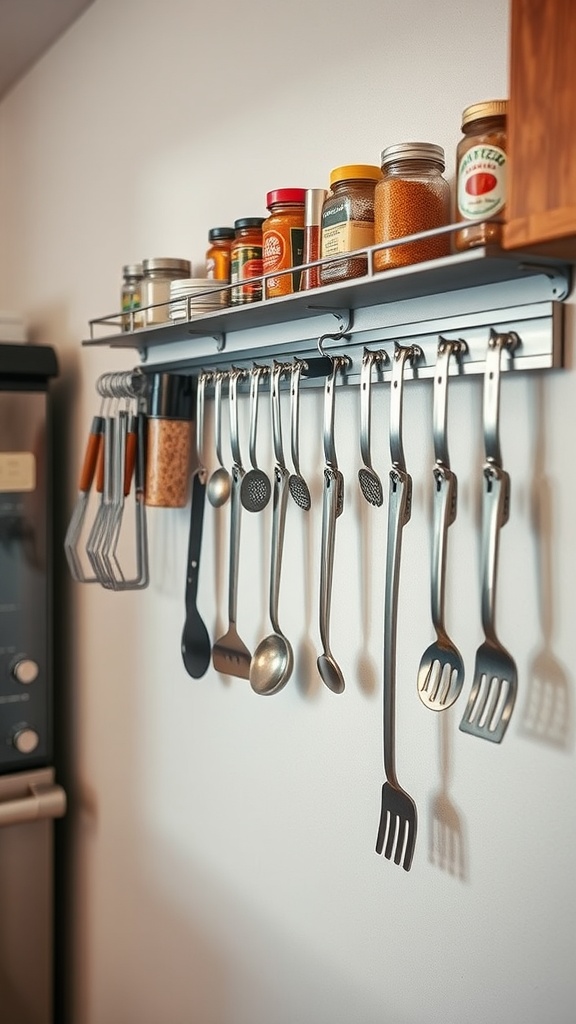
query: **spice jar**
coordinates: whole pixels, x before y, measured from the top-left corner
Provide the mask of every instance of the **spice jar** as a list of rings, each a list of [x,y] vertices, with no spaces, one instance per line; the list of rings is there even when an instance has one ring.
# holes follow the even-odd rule
[[[379,167],[359,164],[342,166],[334,169],[330,175],[331,194],[323,204],[322,219],[321,254],[322,258],[374,245],[374,189],[383,175]],[[357,256],[346,259],[331,261],[320,268],[320,284],[326,284],[361,276],[368,272],[367,256]]]
[[[206,252],[206,276],[211,279],[230,282],[231,246],[235,236],[234,227],[214,227],[209,230],[208,237],[210,245]]]
[[[143,260],[142,301],[143,307],[155,306],[158,308],[147,308],[143,310],[145,324],[153,324],[164,323],[169,320],[168,309],[168,304],[170,296],[170,281],[191,277],[191,265],[189,260],[174,258],[152,258]]]
[[[183,507],[187,504],[190,476],[190,459],[194,412],[193,387],[193,377],[159,372],[150,375],[148,398],[145,501],[146,505],[156,507]]]
[[[261,276],[263,268],[262,253],[262,226],[265,218],[240,218],[234,222],[235,236],[231,249],[231,283],[235,284],[246,279]],[[262,297],[262,286],[260,281],[231,288],[231,303],[235,305],[259,301]]]
[[[304,204],[306,190],[301,188],[284,188],[267,192],[266,203],[270,215],[262,224],[263,238],[263,270],[265,274],[299,266],[302,262],[304,234]],[[268,278],[265,283],[265,297],[276,297],[298,291],[300,286],[300,272],[296,271],[291,274],[283,274],[278,277]]]
[[[321,259],[321,226],[323,205],[327,197],[327,191],[323,189],[307,189],[305,196],[304,219],[304,236],[303,259],[304,264]],[[320,267],[313,267],[302,272],[300,291],[318,287],[320,283]]]
[[[455,234],[455,248],[459,251],[492,243],[499,244],[502,236],[502,224],[491,222],[491,218],[505,220],[507,149],[506,121],[507,117],[507,100],[498,100],[477,103],[466,108],[462,115],[462,125],[463,137],[457,146],[457,220],[467,222],[467,226]]]
[[[445,167],[444,150],[438,145],[427,143],[403,143],[388,147],[381,154],[383,177],[376,187],[375,198],[375,243],[387,242],[446,225],[450,223],[450,186],[442,175]],[[408,265],[445,256],[450,253],[450,238],[445,234],[384,249],[374,253],[374,269],[380,271]]]
[[[143,274],[142,263],[124,265],[122,270],[123,278],[121,289],[121,306],[122,314],[121,323],[123,332],[143,327],[143,316],[140,310],[142,304],[141,285]]]

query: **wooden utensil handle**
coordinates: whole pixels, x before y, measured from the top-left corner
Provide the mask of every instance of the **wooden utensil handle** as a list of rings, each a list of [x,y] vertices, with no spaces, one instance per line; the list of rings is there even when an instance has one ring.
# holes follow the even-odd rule
[[[85,493],[90,491],[93,481],[96,467],[101,447],[103,428],[103,418],[96,415],[93,419],[91,428],[85,451],[79,484],[79,490]]]

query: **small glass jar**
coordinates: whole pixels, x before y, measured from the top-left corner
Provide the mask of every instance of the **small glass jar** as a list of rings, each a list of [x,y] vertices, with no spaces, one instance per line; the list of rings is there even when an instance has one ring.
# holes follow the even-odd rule
[[[323,205],[327,197],[327,191],[323,189],[307,189],[305,196],[303,264],[321,259],[321,226]],[[320,268],[316,266],[303,271],[300,286],[300,290],[307,290],[318,287],[320,283]]]
[[[230,282],[231,246],[235,236],[234,227],[215,227],[210,229],[208,235],[209,247],[206,252],[206,276],[210,279]]]
[[[149,385],[148,400],[146,460],[145,504],[152,507],[185,507],[189,494],[191,452],[194,412],[193,376],[159,372],[151,375]]]
[[[283,188],[267,192],[266,203],[270,216],[263,222],[263,270],[265,274],[297,267],[302,263],[304,235],[304,206],[306,190],[301,188]],[[265,296],[269,298],[285,295],[299,290],[301,274],[298,270],[291,274],[286,273],[276,277],[268,278],[265,283]]]
[[[191,277],[191,265],[189,260],[174,258],[152,258],[143,260],[142,301],[142,307],[156,306],[158,308],[143,308],[144,323],[149,325],[168,322],[169,316],[170,282],[174,280],[187,278]]]
[[[462,115],[462,125],[463,137],[457,146],[457,221],[466,222],[466,227],[456,233],[454,243],[457,251],[501,242],[503,224],[494,222],[492,217],[501,222],[505,220],[507,153],[507,100],[498,100],[477,103],[466,108]]]
[[[381,156],[383,179],[376,185],[375,200],[375,244],[434,229],[450,223],[450,186],[442,175],[445,167],[444,150],[438,145],[427,143],[404,143],[385,148]],[[449,255],[451,246],[449,236],[445,234],[388,248],[374,253],[374,269],[379,272]]]
[[[329,176],[331,193],[323,204],[322,219],[321,254],[322,258],[374,245],[374,193],[377,182],[383,177],[380,167],[359,164],[342,166],[334,169]],[[326,284],[361,276],[367,273],[368,261],[366,256],[357,256],[346,259],[331,261],[320,268],[320,284]]]
[[[123,279],[121,289],[121,306],[122,314],[121,323],[123,331],[129,331],[143,327],[143,316],[140,310],[142,303],[141,285],[143,274],[142,263],[135,263],[122,266]]]
[[[231,282],[234,286],[245,279],[261,276],[263,271],[263,244],[262,227],[265,218],[240,218],[234,222],[235,238],[231,247]],[[235,305],[259,301],[262,297],[262,286],[260,281],[255,283],[238,286],[231,289],[231,304]]]

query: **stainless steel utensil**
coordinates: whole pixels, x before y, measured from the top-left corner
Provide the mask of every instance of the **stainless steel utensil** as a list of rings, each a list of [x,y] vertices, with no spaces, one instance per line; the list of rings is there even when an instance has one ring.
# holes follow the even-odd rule
[[[291,452],[294,471],[289,478],[289,487],[291,496],[297,505],[305,511],[309,511],[311,507],[311,497],[308,485],[300,470],[299,425],[300,395],[300,381],[304,364],[301,360],[295,359],[292,366],[291,375],[291,399],[290,412],[291,434]]]
[[[196,443],[197,462],[192,487],[187,573],[185,596],[185,618],[181,642],[181,651],[185,669],[192,678],[201,678],[205,673],[210,663],[211,653],[211,645],[208,632],[197,606],[198,585],[206,486],[206,470],[203,459],[205,387],[209,375],[200,373],[197,384]]]
[[[86,515],[91,491],[95,475],[103,438],[104,420],[102,415],[93,416],[91,428],[86,447],[80,476],[78,496],[66,533],[64,543],[64,550],[72,577],[78,582],[97,582],[97,576],[87,577],[83,569],[82,564],[78,551],[78,543]]]
[[[218,465],[208,480],[207,489],[207,497],[213,507],[220,507],[225,504],[230,496],[231,488],[231,477],[223,462],[222,453],[222,387],[226,373],[219,372],[215,373],[215,387],[214,414],[215,446]]]
[[[232,465],[232,481],[230,527],[230,548],[228,614],[229,622],[227,632],[214,643],[212,657],[214,668],[222,673],[242,678],[249,679],[251,656],[250,652],[239,636],[236,627],[238,585],[239,551],[241,528],[241,506],[240,494],[243,472],[240,456],[238,437],[237,398],[237,383],[239,378],[245,371],[233,369],[230,374],[231,445],[234,461]]]
[[[357,473],[361,490],[364,497],[371,504],[378,507],[383,504],[383,490],[380,478],[372,466],[371,455],[371,399],[372,367],[381,365],[387,357],[385,352],[378,350],[370,350],[365,348],[363,354],[360,385],[361,398],[360,421],[360,443],[362,460],[364,464]]]
[[[259,386],[262,378],[269,373],[269,368],[264,366],[254,366],[251,372],[250,407],[250,422],[249,455],[251,468],[243,477],[241,489],[241,499],[243,507],[249,512],[258,512],[263,510],[267,505],[270,499],[272,489],[270,480],[266,473],[258,467],[257,462],[256,443],[257,435]]]
[[[287,502],[288,498],[289,473],[284,459],[281,424],[280,389],[280,378],[288,368],[284,364],[275,362],[272,373],[271,388],[273,439],[276,462],[274,469],[274,489],[269,605],[269,615],[273,632],[259,643],[253,655],[250,667],[250,683],[255,692],[264,695],[276,693],[284,687],[292,674],[294,659],[291,645],[279,626],[278,609]]]
[[[402,407],[405,363],[414,361],[421,351],[415,346],[403,347],[396,345],[394,354],[391,387],[390,414],[390,450],[392,465],[389,475],[389,495],[384,614],[383,707],[383,745],[385,781],[382,788],[381,811],[376,847],[376,851],[409,871],[413,859],[417,830],[417,809],[413,799],[399,784],[396,772],[395,714],[396,694],[396,655],[398,596],[401,556],[402,530],[411,517],[412,479],[406,469],[402,439]]]
[[[483,412],[485,456],[483,475],[482,541],[481,550],[482,571],[481,614],[485,639],[476,652],[473,682],[467,705],[459,729],[492,742],[501,742],[508,726],[515,702],[517,690],[517,670],[514,660],[498,639],[495,630],[495,592],[500,530],[509,519],[510,482],[508,473],[503,469],[499,438],[499,411],[501,356],[504,349],[513,352],[521,341],[516,333],[499,334],[491,330],[485,368]]]
[[[348,358],[343,356],[333,356],[332,372],[326,377],[324,404],[324,449],[325,459],[322,528],[319,619],[321,641],[323,650],[317,661],[317,667],[322,680],[329,689],[336,693],[342,693],[345,687],[345,681],[341,670],[332,653],[330,646],[330,618],[335,542],[336,521],[343,508],[344,494],[344,479],[338,468],[334,437],[334,424],[336,373],[348,366]]]
[[[459,357],[466,344],[460,341],[440,338],[434,379],[433,424],[435,463],[433,470],[434,486],[431,581],[431,615],[437,639],[425,650],[420,663],[417,680],[418,694],[423,703],[433,710],[444,710],[453,704],[461,692],[464,680],[464,664],[461,654],[446,632],[444,607],[446,552],[448,527],[455,521],[457,510],[457,479],[450,467],[447,437],[447,407],[449,368],[451,356]]]

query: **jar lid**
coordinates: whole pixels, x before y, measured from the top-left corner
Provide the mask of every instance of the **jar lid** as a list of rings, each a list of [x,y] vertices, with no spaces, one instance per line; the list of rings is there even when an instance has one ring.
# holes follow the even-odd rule
[[[259,217],[250,217],[239,219],[234,221],[234,226],[235,230],[251,227],[256,228],[261,228],[265,218]]]
[[[193,421],[195,405],[194,399],[193,377],[189,375],[181,375],[162,372],[158,372],[149,375],[148,401],[148,413],[149,417]]]
[[[220,239],[233,239],[235,233],[233,227],[214,227],[209,230],[208,235],[208,240],[212,241]]]
[[[363,179],[371,181],[379,181],[382,177],[381,168],[374,165],[355,164],[357,165],[346,165],[340,166],[332,170],[330,174],[330,186],[334,185],[335,183],[350,179]]]
[[[138,263],[128,264],[123,266],[122,273],[124,277],[141,277],[143,274],[143,268],[142,263]]]
[[[143,260],[143,271],[145,274],[151,271],[163,270],[168,271],[173,271],[179,273],[184,272],[189,275],[191,270],[191,264],[189,260],[176,258],[164,257],[166,258],[151,258]]]
[[[506,117],[508,108],[508,100],[493,100],[480,102],[469,106],[465,108],[462,114],[462,129],[466,125],[473,121],[488,117]]]
[[[419,142],[409,142],[386,147],[381,154],[381,162],[382,168],[399,160],[425,160],[432,161],[440,165],[443,171],[445,167],[445,156],[443,148],[439,145]]]
[[[306,190],[302,188],[283,188],[270,191],[266,196],[266,205],[269,210],[274,203],[293,203],[304,204],[305,200]]]

